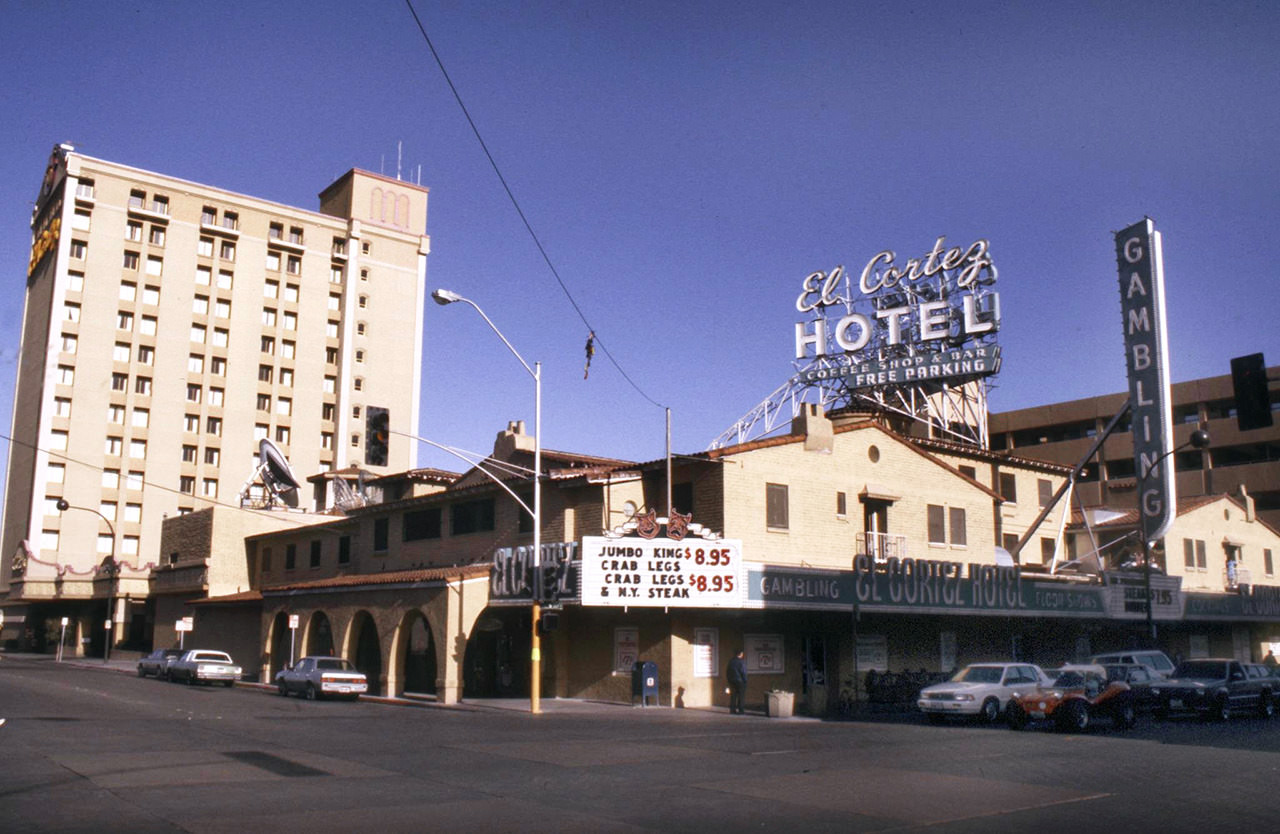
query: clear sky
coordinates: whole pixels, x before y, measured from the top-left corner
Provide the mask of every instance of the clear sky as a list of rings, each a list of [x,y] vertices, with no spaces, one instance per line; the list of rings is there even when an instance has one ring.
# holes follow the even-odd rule
[[[585,325],[547,267],[497,180],[403,0],[274,3],[46,2],[0,0],[0,267],[9,303],[0,306],[0,413],[11,408],[33,201],[52,145],[66,141],[90,155],[315,210],[319,191],[352,166],[395,175],[400,142],[403,176],[430,187],[428,283],[475,299],[528,361],[544,365],[544,444],[549,448],[642,460],[663,455],[665,405],[672,409],[674,451],[700,451],[791,374],[796,296],[803,276],[841,264],[856,270],[880,249],[922,256],[940,234],[956,246],[987,238],[1000,278],[1004,364],[991,396],[994,411],[1122,391],[1125,383],[1113,232],[1149,215],[1163,233],[1173,380],[1229,373],[1230,357],[1260,351],[1280,365],[1280,282],[1271,246],[1280,216],[1280,6],[1274,2],[757,2],[480,2],[413,0],[414,6],[496,161],[573,297],[627,377],[599,350],[584,381]],[[483,453],[509,419],[533,420],[533,383],[472,310],[426,302],[421,436]],[[462,463],[424,446],[420,464],[460,470]]]

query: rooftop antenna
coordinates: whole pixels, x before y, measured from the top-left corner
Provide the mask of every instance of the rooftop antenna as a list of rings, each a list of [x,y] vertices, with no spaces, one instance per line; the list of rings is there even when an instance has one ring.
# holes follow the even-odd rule
[[[397,181],[401,181],[401,172],[402,150],[402,141],[398,140],[397,143],[397,173],[396,177]]]

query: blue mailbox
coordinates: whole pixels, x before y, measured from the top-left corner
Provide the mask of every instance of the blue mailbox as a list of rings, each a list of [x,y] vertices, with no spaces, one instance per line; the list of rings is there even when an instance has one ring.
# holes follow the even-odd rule
[[[656,663],[652,661],[637,661],[633,664],[632,675],[632,693],[633,705],[636,698],[640,699],[641,706],[647,706],[650,696],[653,700],[653,705],[658,706],[658,672]]]

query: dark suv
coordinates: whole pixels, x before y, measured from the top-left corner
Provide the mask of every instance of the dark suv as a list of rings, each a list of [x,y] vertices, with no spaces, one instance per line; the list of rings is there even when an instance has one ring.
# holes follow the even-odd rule
[[[1156,717],[1163,717],[1179,712],[1191,712],[1224,721],[1229,719],[1233,711],[1250,710],[1268,719],[1275,711],[1274,698],[1276,679],[1268,674],[1267,668],[1259,664],[1245,663],[1232,659],[1198,659],[1184,662],[1178,665],[1170,679],[1153,686]]]

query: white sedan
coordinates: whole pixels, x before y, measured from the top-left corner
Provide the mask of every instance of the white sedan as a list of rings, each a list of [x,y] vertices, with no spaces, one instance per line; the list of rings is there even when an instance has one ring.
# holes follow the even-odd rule
[[[367,677],[344,658],[321,656],[308,656],[301,659],[292,667],[281,670],[275,678],[279,694],[286,697],[292,692],[298,692],[311,701],[321,697],[334,696],[354,699],[368,691]]]
[[[990,724],[1003,716],[1012,694],[1031,691],[1041,684],[1051,682],[1048,676],[1036,665],[1024,663],[980,663],[967,666],[957,672],[949,681],[925,687],[918,696],[917,705],[933,722],[940,722],[948,715],[979,717]]]

